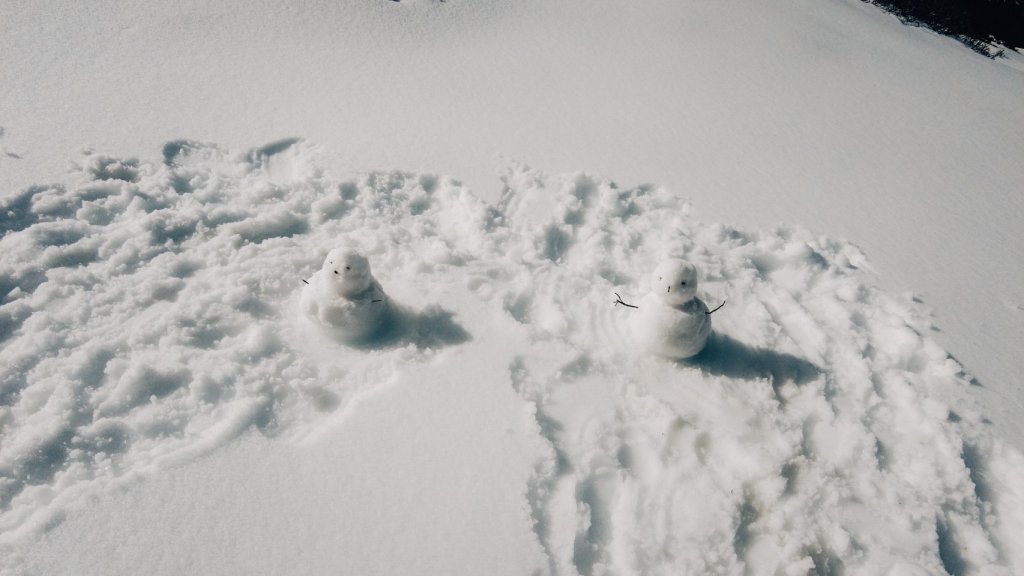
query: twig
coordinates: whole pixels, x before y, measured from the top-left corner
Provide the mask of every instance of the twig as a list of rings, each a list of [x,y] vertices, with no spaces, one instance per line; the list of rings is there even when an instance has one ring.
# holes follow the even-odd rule
[[[710,315],[722,308],[725,304],[726,301],[723,301],[719,306],[712,310],[704,313],[707,315]]]
[[[622,305],[631,308],[637,309],[640,307],[633,305],[629,304],[622,301],[621,297],[618,293],[614,293],[617,297],[615,302],[613,303],[616,305]]]

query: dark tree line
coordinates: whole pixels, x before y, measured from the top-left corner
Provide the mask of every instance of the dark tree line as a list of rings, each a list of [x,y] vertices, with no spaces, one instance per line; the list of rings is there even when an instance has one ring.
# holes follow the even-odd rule
[[[1015,50],[1024,46],[1024,1],[1020,0],[866,0],[894,14],[907,24],[925,26],[939,33],[954,37],[973,49],[987,56],[995,58],[1002,55],[1002,50],[995,51],[990,44],[996,43]]]

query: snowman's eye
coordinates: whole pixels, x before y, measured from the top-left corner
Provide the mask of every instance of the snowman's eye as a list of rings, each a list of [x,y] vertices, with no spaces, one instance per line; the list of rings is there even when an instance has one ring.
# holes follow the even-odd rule
[[[339,274],[337,270],[334,270],[335,275],[336,274]]]
[[[351,269],[350,266],[346,266],[345,268],[346,270],[350,270]]]
[[[682,284],[680,285],[685,286],[686,284],[686,282],[684,281],[680,283]]]

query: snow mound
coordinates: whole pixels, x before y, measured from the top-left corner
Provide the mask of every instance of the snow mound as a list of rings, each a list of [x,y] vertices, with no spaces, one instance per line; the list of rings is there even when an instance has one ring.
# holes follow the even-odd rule
[[[379,171],[339,182],[317,168],[315,146],[290,138],[242,154],[191,141],[168,142],[161,161],[88,154],[70,186],[33,187],[0,202],[0,543],[10,546],[49,528],[85,497],[210,452],[249,430],[294,441],[314,436],[358,407],[358,399],[413,375],[426,361],[442,367],[461,346],[494,350],[493,380],[507,382],[523,403],[536,454],[523,491],[537,545],[547,560],[540,573],[800,573],[1006,573],[1023,567],[1022,457],[991,434],[968,393],[973,378],[926,335],[932,327],[926,308],[912,296],[890,296],[877,290],[864,256],[855,246],[793,227],[751,233],[695,220],[677,195],[654,185],[625,189],[589,173],[552,177],[517,165],[506,168],[500,202],[488,206],[450,177]],[[401,336],[348,348],[317,333],[298,309],[303,283],[338,245],[358,245],[391,297],[404,304]],[[687,362],[673,362],[638,353],[626,327],[634,310],[614,304],[616,292],[629,302],[646,292],[648,273],[664,258],[685,258],[700,270],[701,298],[713,306],[725,299],[705,350]]]

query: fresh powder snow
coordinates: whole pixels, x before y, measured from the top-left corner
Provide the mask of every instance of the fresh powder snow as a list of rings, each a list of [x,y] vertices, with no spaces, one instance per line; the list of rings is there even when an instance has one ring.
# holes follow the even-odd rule
[[[676,193],[655,186],[623,187],[592,173],[550,176],[514,163],[505,168],[500,201],[485,203],[452,178],[392,171],[335,179],[318,167],[315,147],[297,140],[234,153],[210,144],[177,141],[148,158],[85,157],[68,187],[37,187],[3,200],[4,234],[0,242],[3,330],[0,544],[7,574],[425,573],[563,574],[730,573],[1012,573],[1020,568],[1024,458],[991,431],[970,392],[971,376],[931,339],[929,313],[911,297],[881,292],[864,254],[851,244],[791,226],[755,232],[697,220]],[[683,258],[698,269],[701,290],[725,301],[704,350],[686,362],[638,352],[627,329],[634,311],[615,302],[650,290],[649,274],[667,257]],[[346,347],[312,323],[301,306],[309,277],[335,268],[336,248],[356,245],[389,295],[417,321],[403,337]]]

